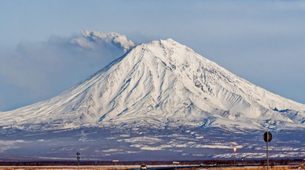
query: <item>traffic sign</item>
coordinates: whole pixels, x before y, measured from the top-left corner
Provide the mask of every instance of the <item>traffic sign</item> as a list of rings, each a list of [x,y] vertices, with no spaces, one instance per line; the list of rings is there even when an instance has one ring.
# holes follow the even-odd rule
[[[272,138],[272,134],[269,132],[265,132],[263,136],[264,141],[267,142],[271,142]]]
[[[266,146],[267,152],[267,170],[270,168],[268,168],[269,164],[269,152],[268,145],[270,141],[271,143],[272,138],[272,134],[271,133],[267,131],[267,132],[264,133],[263,138],[266,143],[267,147]]]

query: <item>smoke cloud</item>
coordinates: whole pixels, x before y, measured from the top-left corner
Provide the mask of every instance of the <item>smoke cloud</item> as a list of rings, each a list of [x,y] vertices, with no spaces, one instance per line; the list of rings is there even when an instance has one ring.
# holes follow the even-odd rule
[[[0,50],[0,110],[3,111],[14,109],[26,105],[50,98],[56,95],[88,77],[105,66],[112,61],[122,55],[136,45],[124,35],[116,33],[106,33],[94,31],[85,31],[80,34],[68,37],[64,37],[53,35],[47,41],[34,43],[26,42],[20,43],[15,49],[7,50]]]

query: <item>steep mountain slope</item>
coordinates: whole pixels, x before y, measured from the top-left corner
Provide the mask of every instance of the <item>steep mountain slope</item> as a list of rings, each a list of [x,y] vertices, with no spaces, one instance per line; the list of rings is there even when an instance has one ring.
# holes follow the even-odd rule
[[[12,128],[30,130],[41,130],[60,129],[97,126],[125,126],[129,127],[144,126],[159,128],[165,128],[169,126],[178,126],[183,125],[209,127],[217,127],[233,129],[262,129],[266,128],[283,129],[305,128],[305,105],[293,101],[279,96],[252,84],[247,81],[236,76],[213,62],[206,59],[187,47],[171,39],[152,42],[136,46],[124,55],[85,81],[78,85],[49,100],[41,102],[15,110],[1,113],[0,118],[0,125],[3,129]]]

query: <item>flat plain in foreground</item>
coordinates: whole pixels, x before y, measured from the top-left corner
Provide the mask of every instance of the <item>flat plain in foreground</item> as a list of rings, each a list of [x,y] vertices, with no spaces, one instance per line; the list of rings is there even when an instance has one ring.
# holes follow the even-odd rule
[[[2,166],[1,168],[0,166],[0,170],[120,170],[133,169],[137,169],[140,167],[138,166],[78,166],[80,167],[74,166]],[[233,169],[240,170],[265,170],[268,168],[264,167],[220,167],[208,168],[195,167],[191,168],[179,168],[179,170],[204,170],[208,169],[213,170],[235,170]],[[269,167],[269,170],[287,170],[300,169],[305,170],[305,165],[299,165],[295,166],[283,166]]]

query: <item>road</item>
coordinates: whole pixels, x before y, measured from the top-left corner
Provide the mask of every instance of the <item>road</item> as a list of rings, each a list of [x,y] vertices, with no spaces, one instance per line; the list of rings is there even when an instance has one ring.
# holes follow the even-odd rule
[[[207,165],[201,166],[195,165],[197,166],[176,166],[158,167],[151,167],[151,169],[148,165],[147,169],[148,168],[147,170],[173,170],[184,169],[201,168],[231,168],[229,167],[233,168],[233,166],[231,165]],[[236,165],[236,168],[239,169],[243,167],[246,168],[251,168],[251,169],[256,167],[259,168],[261,167],[262,168],[266,166],[254,165]],[[301,166],[299,165],[285,165],[287,166],[280,165],[276,165],[278,166],[273,166],[277,168],[281,167],[285,167],[285,170],[288,167],[295,167],[292,169],[299,169],[297,168]],[[131,170],[140,170],[140,168],[136,168],[138,169],[128,169]]]

